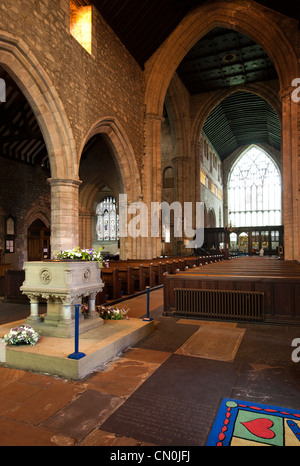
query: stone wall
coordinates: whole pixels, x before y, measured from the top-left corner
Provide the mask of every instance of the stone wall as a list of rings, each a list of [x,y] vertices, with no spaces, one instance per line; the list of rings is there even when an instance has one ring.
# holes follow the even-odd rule
[[[78,158],[88,133],[95,123],[105,117],[109,116],[116,117],[120,122],[130,141],[140,168],[142,164],[143,146],[143,103],[144,81],[142,71],[138,65],[114,33],[108,26],[94,7],[93,10],[93,25],[94,55],[90,55],[77,41],[70,33],[70,7],[69,0],[7,0],[0,5],[0,29],[14,36],[23,40],[48,76],[60,97],[70,123],[76,144]]]
[[[11,264],[13,269],[21,269],[24,261],[27,259],[27,239],[28,227],[37,219],[42,220],[48,227],[50,223],[50,186],[47,180],[48,176],[48,172],[37,166],[33,167],[0,158],[0,184],[1,188],[0,195],[0,249],[4,249],[5,243],[5,218],[10,215],[15,221],[15,252],[6,254],[5,257],[5,262]]]
[[[205,227],[223,227],[223,172],[222,163],[218,155],[207,138],[202,133],[200,140],[200,199],[205,205]]]

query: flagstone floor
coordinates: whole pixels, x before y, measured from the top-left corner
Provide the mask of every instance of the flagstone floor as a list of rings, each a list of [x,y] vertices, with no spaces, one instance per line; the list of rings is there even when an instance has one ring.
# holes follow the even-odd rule
[[[300,363],[292,361],[293,341],[300,337],[300,327],[257,324],[243,324],[187,320],[162,317],[163,289],[150,292],[150,314],[155,321],[155,329],[152,334],[103,367],[81,380],[73,381],[47,375],[0,367],[0,446],[200,446],[204,445],[222,399],[226,397],[274,405],[294,409],[300,409]],[[28,306],[0,303],[0,324],[27,317]],[[129,311],[130,318],[142,318],[146,312],[146,295],[144,294],[122,303]]]

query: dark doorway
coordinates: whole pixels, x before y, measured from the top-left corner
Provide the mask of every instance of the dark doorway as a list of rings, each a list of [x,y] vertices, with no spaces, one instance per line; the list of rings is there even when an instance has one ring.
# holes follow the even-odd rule
[[[50,230],[40,219],[36,219],[30,226],[28,230],[28,261],[41,261],[46,259],[50,259],[51,254],[50,247]]]

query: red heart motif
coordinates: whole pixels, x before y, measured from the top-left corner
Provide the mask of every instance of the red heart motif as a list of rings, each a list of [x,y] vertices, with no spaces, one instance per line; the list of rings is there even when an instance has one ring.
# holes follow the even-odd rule
[[[258,418],[251,421],[244,422],[240,423],[242,424],[246,427],[249,432],[256,436],[260,438],[267,439],[271,439],[275,437],[275,433],[271,430],[270,429],[274,424],[270,419],[264,418]]]

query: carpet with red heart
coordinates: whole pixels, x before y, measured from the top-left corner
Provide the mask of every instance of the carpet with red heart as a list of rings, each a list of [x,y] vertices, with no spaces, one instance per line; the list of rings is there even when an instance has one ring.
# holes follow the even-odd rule
[[[210,446],[296,446],[300,446],[300,410],[291,409],[265,405],[256,403],[230,399],[222,399],[222,401],[205,445]]]

